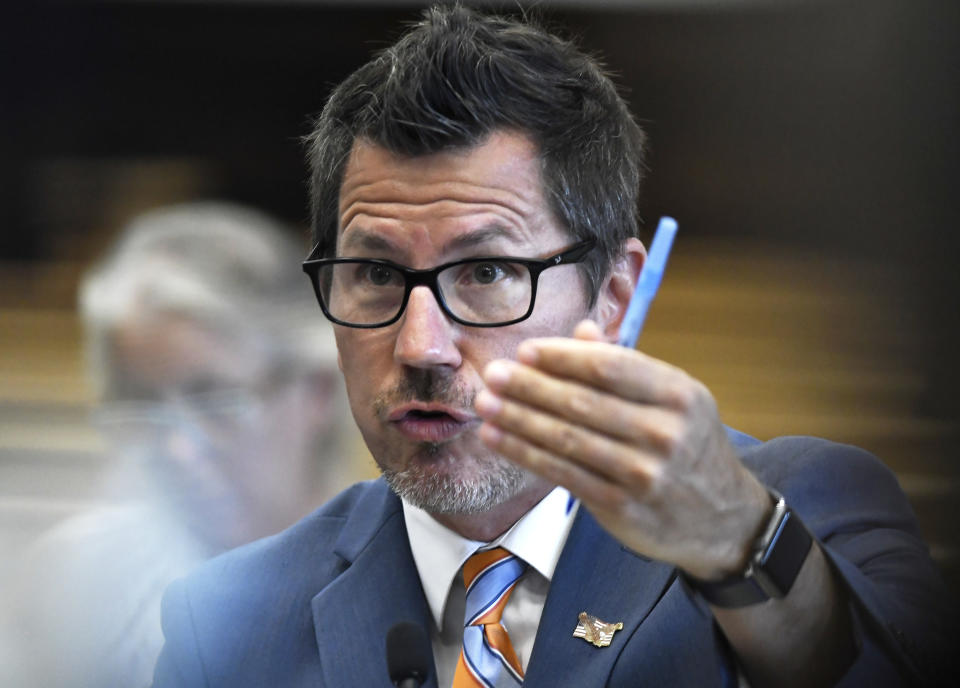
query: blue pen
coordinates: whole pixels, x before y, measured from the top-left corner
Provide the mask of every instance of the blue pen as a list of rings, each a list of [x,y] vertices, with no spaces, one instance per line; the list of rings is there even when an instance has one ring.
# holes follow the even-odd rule
[[[660,221],[651,244],[648,256],[640,273],[637,284],[618,332],[618,345],[634,348],[643,326],[649,308],[658,290],[678,227],[676,221],[669,217],[663,217]]]

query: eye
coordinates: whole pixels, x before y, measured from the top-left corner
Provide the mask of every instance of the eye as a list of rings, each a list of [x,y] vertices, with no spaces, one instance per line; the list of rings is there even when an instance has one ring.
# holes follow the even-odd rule
[[[369,272],[369,278],[372,283],[379,286],[385,285],[391,281],[392,273],[393,271],[381,265],[371,265]]]
[[[504,268],[498,263],[485,262],[474,264],[471,277],[473,281],[482,284],[491,284],[504,276]]]
[[[357,270],[357,282],[361,284],[366,284],[376,286],[387,286],[398,283],[400,279],[399,273],[395,270],[387,266],[378,264],[360,264]]]

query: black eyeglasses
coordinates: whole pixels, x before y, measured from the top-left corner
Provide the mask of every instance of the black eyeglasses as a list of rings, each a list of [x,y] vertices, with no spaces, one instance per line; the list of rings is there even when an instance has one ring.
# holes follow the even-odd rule
[[[387,260],[351,258],[314,258],[320,247],[316,246],[302,267],[310,278],[320,305],[327,318],[340,325],[359,328],[375,328],[390,325],[401,317],[412,289],[418,286],[428,287],[447,316],[457,323],[477,327],[494,327],[510,325],[528,318],[533,311],[539,275],[550,267],[581,262],[596,244],[596,239],[589,239],[543,260],[497,256],[478,257],[447,263],[428,269],[412,269]]]

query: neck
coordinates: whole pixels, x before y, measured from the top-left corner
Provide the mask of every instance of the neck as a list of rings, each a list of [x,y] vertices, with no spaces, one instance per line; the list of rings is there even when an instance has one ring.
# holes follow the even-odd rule
[[[481,542],[491,542],[508,530],[551,491],[554,486],[537,477],[519,493],[509,500],[498,505],[488,511],[464,514],[430,513],[435,520],[465,538]]]

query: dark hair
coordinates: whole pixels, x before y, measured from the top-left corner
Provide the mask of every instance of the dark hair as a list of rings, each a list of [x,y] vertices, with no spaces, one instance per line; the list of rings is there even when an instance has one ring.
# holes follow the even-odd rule
[[[307,140],[311,177],[311,211],[314,242],[321,245],[321,256],[334,254],[339,220],[338,200],[345,166],[355,140],[364,139],[400,155],[418,156],[482,143],[493,130],[515,130],[528,136],[539,149],[546,201],[574,240],[597,237],[597,247],[583,264],[591,302],[626,238],[638,235],[637,204],[645,138],[615,86],[597,62],[573,45],[524,20],[482,14],[459,5],[429,7],[411,30],[348,77],[332,93]]]

